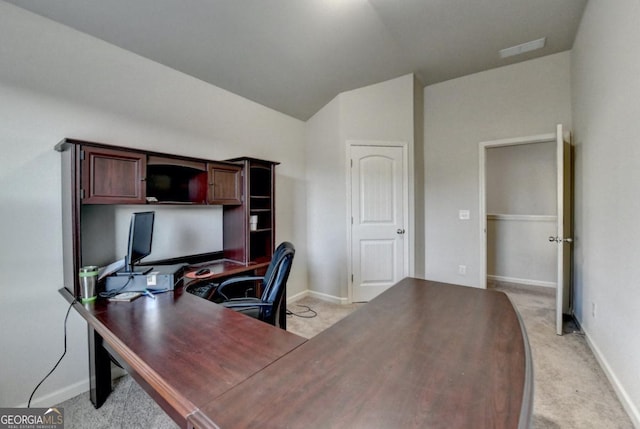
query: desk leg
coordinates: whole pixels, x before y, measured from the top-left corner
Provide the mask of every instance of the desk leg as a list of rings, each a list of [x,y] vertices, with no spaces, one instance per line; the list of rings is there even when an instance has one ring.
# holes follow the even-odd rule
[[[89,357],[90,398],[95,408],[99,408],[106,400],[111,392],[111,364],[109,355],[103,346],[103,338],[89,325],[88,331]]]

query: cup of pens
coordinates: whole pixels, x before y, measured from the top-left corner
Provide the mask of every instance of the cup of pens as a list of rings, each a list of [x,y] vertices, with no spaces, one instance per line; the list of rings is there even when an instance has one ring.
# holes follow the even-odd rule
[[[96,300],[96,286],[98,274],[98,266],[85,266],[80,268],[79,275],[81,298],[81,303],[88,303]]]

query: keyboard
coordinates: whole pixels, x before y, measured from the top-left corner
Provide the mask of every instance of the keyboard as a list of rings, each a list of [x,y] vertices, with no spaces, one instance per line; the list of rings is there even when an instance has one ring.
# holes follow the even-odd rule
[[[207,283],[208,284],[199,285],[187,288],[187,292],[205,299],[208,299],[211,293],[212,289],[216,286],[215,284]]]

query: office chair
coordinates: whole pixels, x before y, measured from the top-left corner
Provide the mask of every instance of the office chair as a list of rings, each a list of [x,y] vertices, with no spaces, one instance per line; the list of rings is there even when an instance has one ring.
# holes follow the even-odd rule
[[[283,242],[277,248],[268,267],[264,277],[252,276],[232,278],[221,283],[217,288],[216,293],[225,300],[219,303],[226,307],[258,319],[286,330],[286,317],[280,316],[280,308],[283,301],[287,282],[295,253],[295,247],[290,242]],[[257,281],[261,281],[262,293],[260,298],[252,297],[230,298],[225,293],[225,289],[234,289],[237,284],[245,284],[246,289],[252,289]]]

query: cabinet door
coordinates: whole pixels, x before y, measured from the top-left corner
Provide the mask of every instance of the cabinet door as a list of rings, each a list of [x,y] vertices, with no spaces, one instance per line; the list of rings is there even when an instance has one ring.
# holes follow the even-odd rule
[[[83,204],[144,204],[146,193],[145,179],[146,165],[146,155],[134,152],[105,149],[93,147],[84,147],[82,151],[82,178],[81,191]]]
[[[243,202],[241,200],[242,192],[241,181],[242,177],[241,174],[242,168],[238,166],[213,163],[208,163],[209,189],[208,201],[210,204],[233,205],[239,205]]]

